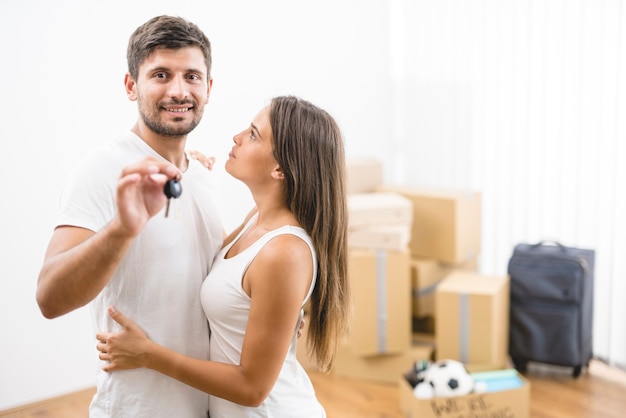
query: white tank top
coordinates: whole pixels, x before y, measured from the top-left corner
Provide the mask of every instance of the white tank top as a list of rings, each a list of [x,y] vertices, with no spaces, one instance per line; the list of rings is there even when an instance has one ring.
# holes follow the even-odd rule
[[[210,345],[210,360],[232,364],[240,364],[241,349],[249,315],[250,299],[242,287],[243,274],[264,245],[270,240],[278,235],[289,234],[297,236],[307,243],[312,253],[313,273],[311,285],[302,305],[306,303],[314,289],[317,272],[317,260],[310,236],[301,228],[287,225],[268,232],[247,248],[233,257],[225,258],[226,253],[256,219],[256,214],[246,225],[233,241],[226,246],[217,254],[210,272],[201,289],[201,302],[211,330]],[[288,353],[276,383],[270,394],[260,406],[255,408],[243,406],[214,396],[210,396],[209,406],[211,418],[254,417],[292,417],[325,417],[324,409],[316,399],[314,389],[308,376],[296,359],[297,331],[303,314],[301,310]]]

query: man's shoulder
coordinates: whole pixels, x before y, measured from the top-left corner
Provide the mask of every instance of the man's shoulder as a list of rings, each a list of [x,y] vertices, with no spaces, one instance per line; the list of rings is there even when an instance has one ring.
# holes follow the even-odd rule
[[[88,170],[114,170],[119,171],[123,167],[129,164],[137,161],[148,155],[147,150],[142,147],[142,142],[132,131],[127,131],[111,139],[104,142],[83,156],[79,164]]]

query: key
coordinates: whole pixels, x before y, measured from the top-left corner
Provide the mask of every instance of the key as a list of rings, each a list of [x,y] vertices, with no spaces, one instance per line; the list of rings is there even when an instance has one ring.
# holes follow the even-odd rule
[[[165,217],[167,218],[169,213],[170,203],[172,198],[177,199],[182,193],[182,187],[179,181],[175,179],[171,179],[166,182],[164,188],[164,193],[168,199],[166,206],[165,213]]]

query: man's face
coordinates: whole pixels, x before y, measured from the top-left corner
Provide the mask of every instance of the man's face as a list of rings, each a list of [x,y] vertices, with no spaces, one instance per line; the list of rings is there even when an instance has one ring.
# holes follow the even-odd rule
[[[139,70],[138,80],[127,80],[127,88],[130,100],[138,100],[138,107],[141,119],[146,126],[158,135],[178,137],[187,135],[197,126],[201,119],[210,93],[211,81],[208,76],[204,58],[200,49],[196,47],[188,47],[175,50],[169,49],[157,49],[140,65]]]

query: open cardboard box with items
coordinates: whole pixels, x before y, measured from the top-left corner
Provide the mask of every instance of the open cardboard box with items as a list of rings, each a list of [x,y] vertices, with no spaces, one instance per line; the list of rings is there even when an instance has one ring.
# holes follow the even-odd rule
[[[530,383],[513,369],[504,369],[489,372],[471,373],[471,379],[476,388],[481,384],[481,390],[476,392],[473,388],[469,394],[456,396],[449,394],[445,396],[438,396],[431,394],[425,398],[419,398],[410,376],[411,370],[399,379],[399,392],[400,408],[407,418],[529,418]]]

